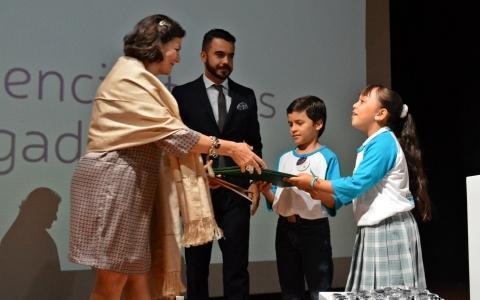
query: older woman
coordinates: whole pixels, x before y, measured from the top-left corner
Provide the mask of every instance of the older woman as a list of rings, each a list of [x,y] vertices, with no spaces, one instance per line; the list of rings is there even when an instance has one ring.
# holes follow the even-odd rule
[[[73,262],[93,267],[96,272],[96,280],[91,299],[119,299],[122,295],[127,299],[149,299],[153,296],[178,294],[184,290],[180,277],[179,245],[199,245],[220,237],[221,233],[213,217],[207,180],[199,153],[205,153],[211,156],[224,155],[230,156],[243,170],[258,171],[265,166],[264,162],[250,150],[248,145],[205,136],[186,127],[181,121],[175,99],[156,76],[170,74],[174,65],[179,62],[181,45],[185,32],[179,24],[165,15],[153,15],[142,19],[124,39],[124,56],[120,57],[98,89],[93,106],[86,154],[81,158],[72,178],[71,193],[71,233],[69,258]]]

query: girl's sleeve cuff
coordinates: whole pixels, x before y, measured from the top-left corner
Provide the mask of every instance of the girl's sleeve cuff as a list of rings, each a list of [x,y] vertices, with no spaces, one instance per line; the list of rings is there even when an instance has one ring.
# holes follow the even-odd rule
[[[265,200],[264,198],[266,206],[266,207],[268,211],[272,211],[273,210],[271,202],[270,204],[268,200],[267,202],[267,200],[264,196]]]
[[[334,194],[332,195],[335,202],[335,206],[332,208],[328,208],[330,207],[324,206],[324,207],[329,215],[329,216],[334,217],[336,216],[336,213],[338,209],[340,209],[341,206],[343,206],[342,202],[338,200],[336,195]]]

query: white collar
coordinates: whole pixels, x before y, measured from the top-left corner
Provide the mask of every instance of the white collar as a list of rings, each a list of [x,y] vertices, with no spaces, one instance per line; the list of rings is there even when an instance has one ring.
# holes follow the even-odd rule
[[[386,131],[391,131],[389,127],[388,126],[384,126],[378,130],[364,141],[361,146],[362,147],[364,146],[374,138],[380,134]]]
[[[208,78],[204,73],[203,75],[203,79],[206,89],[207,89],[213,86],[211,85],[216,85],[216,83],[215,83]],[[226,80],[225,80],[220,84],[227,92],[228,90],[228,79]]]

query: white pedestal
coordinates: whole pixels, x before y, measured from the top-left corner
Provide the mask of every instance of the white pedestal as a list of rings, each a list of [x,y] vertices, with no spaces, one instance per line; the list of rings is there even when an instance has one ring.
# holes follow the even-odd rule
[[[467,205],[468,227],[468,236],[469,258],[469,267],[470,289],[470,299],[480,299],[480,255],[479,257],[480,249],[480,175],[475,176],[466,177],[467,189]]]
[[[333,299],[333,295],[335,292],[321,292],[319,294],[319,300],[331,300]],[[346,293],[341,293],[339,294],[345,294],[346,296]],[[337,292],[335,293],[339,293],[340,292]]]

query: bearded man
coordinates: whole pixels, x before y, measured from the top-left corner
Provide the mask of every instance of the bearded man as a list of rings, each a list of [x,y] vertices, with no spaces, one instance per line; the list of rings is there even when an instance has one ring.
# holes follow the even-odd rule
[[[229,78],[233,70],[233,62],[235,51],[235,37],[223,29],[212,29],[204,35],[200,57],[204,65],[204,72],[197,80],[175,87],[172,92],[178,103],[183,122],[192,129],[207,135],[249,144],[257,155],[261,156],[262,146],[258,119],[256,98],[253,90],[238,84]],[[252,192],[252,202],[224,188],[212,188],[212,201],[215,217],[218,224],[223,230],[224,238],[218,241],[222,253],[223,263],[223,287],[225,299],[248,299],[249,293],[248,253],[249,247],[250,215],[254,213],[258,205],[259,195],[257,185],[244,178],[226,178],[230,182],[248,189]],[[208,280],[212,243],[204,245],[185,248],[187,282],[187,299],[208,299]],[[228,157],[220,157],[213,162],[214,167],[236,166],[234,162]]]

